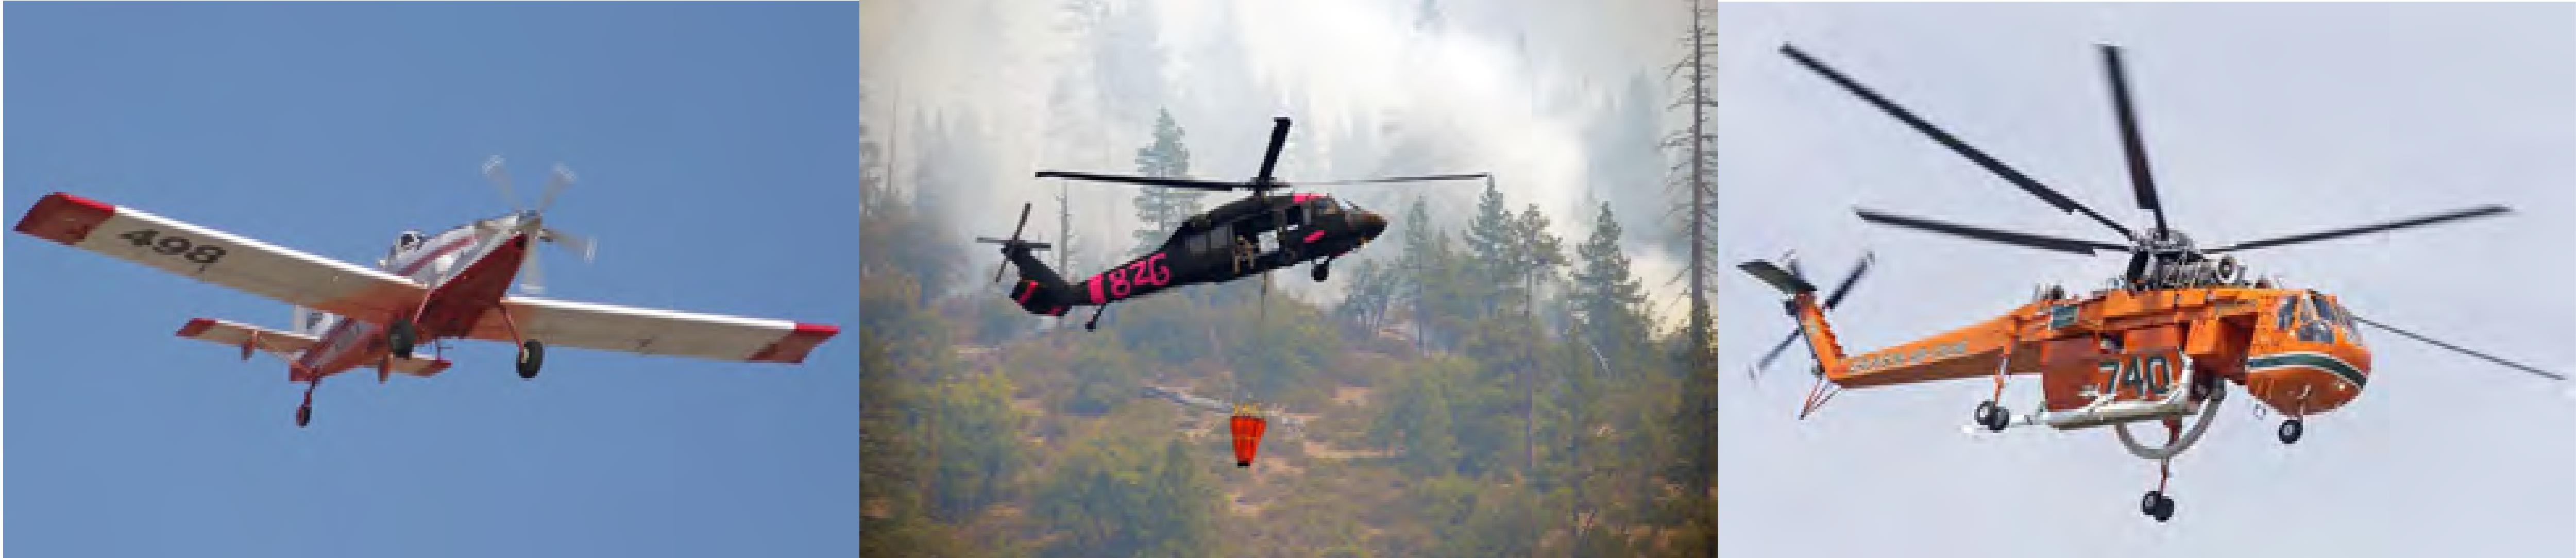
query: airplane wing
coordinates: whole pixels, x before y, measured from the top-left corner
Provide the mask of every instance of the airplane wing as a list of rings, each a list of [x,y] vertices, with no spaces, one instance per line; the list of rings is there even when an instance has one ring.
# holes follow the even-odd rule
[[[552,345],[656,355],[684,356],[727,361],[801,363],[812,349],[836,335],[840,329],[830,325],[690,313],[515,296],[502,302],[522,336]],[[496,312],[480,318],[470,338],[508,342],[513,341],[509,326]]]
[[[412,281],[385,272],[285,248],[155,215],[128,207],[115,206],[63,193],[53,193],[40,200],[15,227],[18,232],[144,265],[197,280],[335,314],[379,322],[396,313],[413,311],[426,290]]]

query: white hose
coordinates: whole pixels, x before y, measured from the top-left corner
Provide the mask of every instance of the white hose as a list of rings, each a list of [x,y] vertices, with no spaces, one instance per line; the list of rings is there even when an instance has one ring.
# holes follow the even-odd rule
[[[2164,448],[2149,448],[2137,443],[2127,427],[2130,423],[2126,422],[2114,424],[2117,436],[2124,446],[2134,455],[2143,459],[2159,461],[2172,458],[2196,443],[2215,420],[2217,409],[2225,398],[2226,388],[2223,384],[2218,384],[2201,410],[2199,420],[2180,439],[2170,441]]]

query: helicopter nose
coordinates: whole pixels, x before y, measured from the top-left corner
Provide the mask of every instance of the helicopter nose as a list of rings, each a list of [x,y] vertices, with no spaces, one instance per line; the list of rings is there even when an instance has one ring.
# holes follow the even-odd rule
[[[1384,230],[1386,223],[1384,218],[1374,213],[1364,212],[1358,216],[1357,226],[1362,237],[1366,239],[1374,239]]]

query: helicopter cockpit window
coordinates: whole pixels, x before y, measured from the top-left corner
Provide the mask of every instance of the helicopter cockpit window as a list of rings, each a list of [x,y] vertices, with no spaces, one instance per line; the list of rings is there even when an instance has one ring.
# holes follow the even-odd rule
[[[2298,300],[2294,298],[2284,298],[2278,308],[2275,330],[2290,331],[2295,325],[2298,308]]]
[[[2332,343],[2334,339],[2328,316],[2324,313],[2322,304],[2313,304],[2317,299],[2310,297],[2297,297],[2290,299],[2290,307],[2299,314],[2296,335],[2297,339],[2303,342],[2320,343]],[[2309,300],[2312,304],[2300,304],[2301,299]],[[2313,307],[2301,312],[2302,306]]]
[[[2333,316],[2333,320],[2342,330],[2347,342],[2357,345],[2361,343],[2360,330],[2355,322],[2354,317],[2347,308],[2340,306],[2339,302],[2328,300],[2321,296],[2317,296],[2316,300],[2322,307],[2330,309]]]

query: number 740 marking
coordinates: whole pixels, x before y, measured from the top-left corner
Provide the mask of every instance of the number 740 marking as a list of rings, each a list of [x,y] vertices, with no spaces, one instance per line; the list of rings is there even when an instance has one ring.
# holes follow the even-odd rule
[[[198,245],[187,238],[175,235],[165,235],[150,229],[143,229],[121,234],[117,236],[137,246],[147,248],[156,253],[178,257],[195,263],[208,265],[218,262],[225,254],[224,247],[209,245]]]

